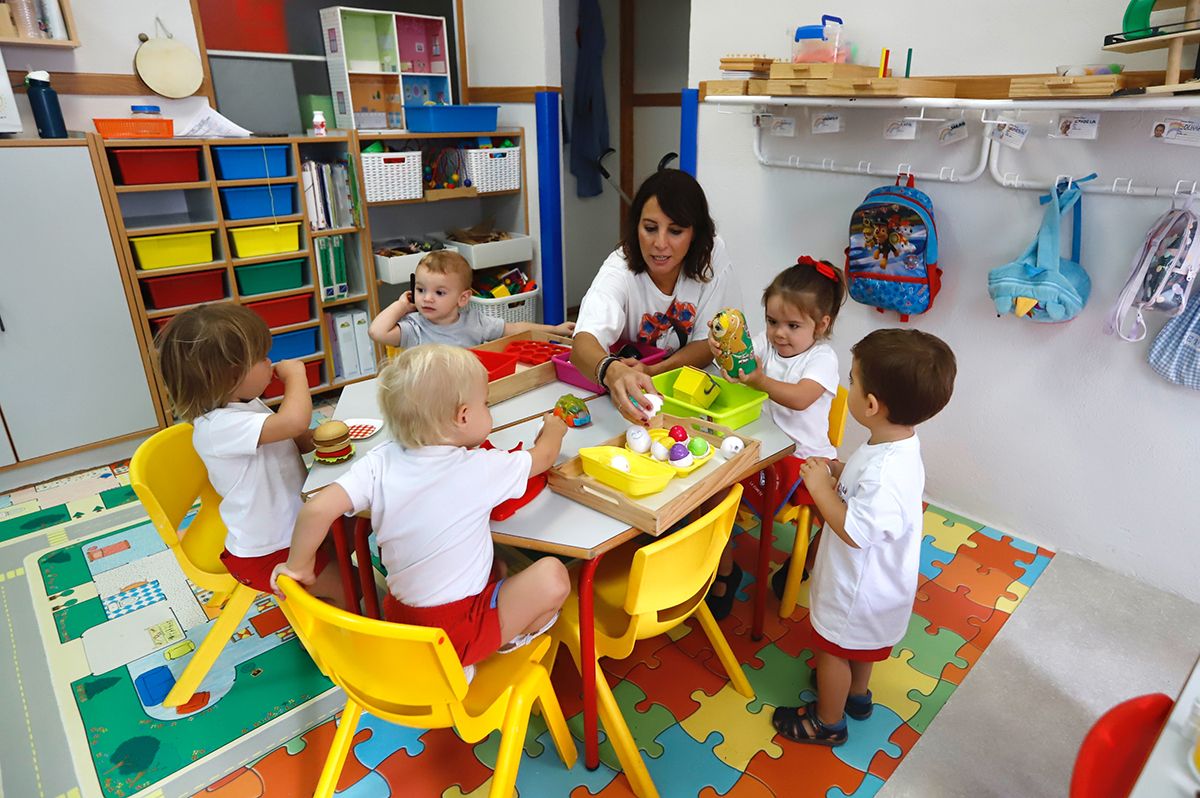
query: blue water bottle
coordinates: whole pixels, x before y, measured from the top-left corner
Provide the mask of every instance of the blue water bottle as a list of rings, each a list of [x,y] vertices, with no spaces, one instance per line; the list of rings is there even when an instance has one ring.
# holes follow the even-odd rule
[[[45,71],[33,71],[27,74],[25,81],[29,100],[39,134],[41,138],[67,138],[67,132],[57,94],[50,84],[49,74]]]

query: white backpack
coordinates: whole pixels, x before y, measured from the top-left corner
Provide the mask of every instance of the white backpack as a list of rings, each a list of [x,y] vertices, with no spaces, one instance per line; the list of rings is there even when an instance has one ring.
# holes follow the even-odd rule
[[[1155,222],[1134,259],[1132,272],[1113,309],[1105,329],[1108,334],[1116,333],[1124,340],[1133,342],[1142,340],[1147,335],[1142,310],[1166,311],[1172,317],[1179,315],[1185,308],[1200,266],[1200,216],[1190,208],[1192,199],[1190,195],[1181,207],[1173,206]],[[1131,325],[1128,318],[1131,311],[1135,314]]]

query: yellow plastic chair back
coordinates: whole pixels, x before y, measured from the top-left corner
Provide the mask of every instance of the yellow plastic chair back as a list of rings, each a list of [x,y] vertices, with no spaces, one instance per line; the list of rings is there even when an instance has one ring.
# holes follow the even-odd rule
[[[155,433],[137,449],[130,463],[131,485],[165,544],[175,553],[187,576],[200,587],[217,592],[228,592],[236,583],[218,558],[223,550],[227,530],[219,514],[220,497],[209,482],[206,468],[192,445],[193,426],[181,423]],[[180,531],[180,524],[199,498],[200,508],[186,530]]]
[[[836,448],[842,445],[848,413],[848,392],[846,388],[839,385],[829,413],[829,441]]]

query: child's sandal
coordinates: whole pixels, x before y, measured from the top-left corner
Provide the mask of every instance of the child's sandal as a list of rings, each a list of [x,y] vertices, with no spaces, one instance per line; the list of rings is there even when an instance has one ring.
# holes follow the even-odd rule
[[[772,719],[773,726],[780,735],[793,742],[834,747],[842,746],[847,740],[848,736],[845,718],[835,724],[826,724],[821,722],[817,714],[816,701],[801,707],[779,707],[775,709]],[[812,725],[813,731],[809,731],[805,721]]]
[[[854,720],[866,720],[873,714],[873,695],[869,689],[864,695],[848,695],[845,707],[845,714]],[[817,672],[815,667],[811,669],[812,691],[817,693]]]
[[[717,596],[710,590],[706,596],[705,600],[715,620],[719,621],[729,616],[732,610],[737,591],[740,587],[744,573],[740,566],[734,561],[730,574],[724,575],[717,574],[714,580],[714,585],[719,581],[725,585],[725,591],[723,595]]]

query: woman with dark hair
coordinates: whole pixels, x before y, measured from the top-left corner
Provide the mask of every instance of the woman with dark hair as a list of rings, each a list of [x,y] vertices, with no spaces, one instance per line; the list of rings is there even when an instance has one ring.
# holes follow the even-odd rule
[[[711,362],[711,352],[706,342],[708,322],[718,311],[739,301],[724,243],[716,235],[703,189],[691,175],[675,169],[663,169],[650,176],[640,187],[624,219],[622,245],[605,260],[582,301],[570,361],[585,376],[608,388],[614,405],[628,420],[645,426],[647,419],[633,404],[643,393],[656,393],[651,376],[686,365],[702,368]],[[650,366],[609,353],[621,341],[654,345],[672,353],[665,360]]]

